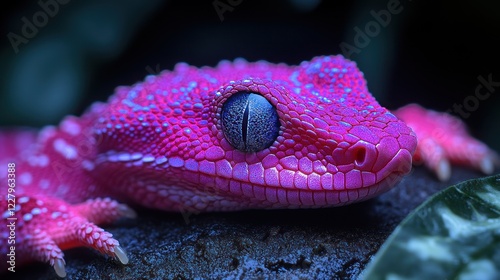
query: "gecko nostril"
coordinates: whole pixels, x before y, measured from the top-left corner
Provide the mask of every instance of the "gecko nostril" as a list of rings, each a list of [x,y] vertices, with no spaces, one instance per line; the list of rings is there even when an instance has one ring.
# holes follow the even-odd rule
[[[363,147],[358,147],[355,152],[354,154],[355,156],[355,162],[357,166],[361,165],[365,162],[366,156],[366,149]]]

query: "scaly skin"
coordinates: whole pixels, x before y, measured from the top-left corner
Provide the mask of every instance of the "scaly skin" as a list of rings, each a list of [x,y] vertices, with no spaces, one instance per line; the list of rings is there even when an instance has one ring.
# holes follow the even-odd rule
[[[415,134],[406,124],[376,102],[368,91],[363,76],[354,63],[339,56],[316,57],[298,66],[261,62],[251,63],[241,60],[221,62],[216,68],[197,68],[179,63],[172,72],[166,71],[157,76],[148,76],[144,82],[128,87],[119,87],[106,104],[95,104],[80,118],[66,117],[58,127],[47,127],[37,134],[30,132],[15,132],[0,134],[0,148],[3,155],[0,176],[4,196],[8,179],[15,179],[15,210],[10,214],[7,198],[0,201],[4,223],[11,223],[7,218],[17,218],[15,244],[9,239],[10,229],[4,226],[0,229],[1,240],[0,251],[3,260],[14,245],[17,266],[30,261],[50,262],[59,276],[66,276],[62,250],[77,246],[88,246],[127,263],[127,257],[116,239],[96,225],[135,215],[130,208],[113,200],[170,211],[224,211],[254,208],[291,208],[340,206],[369,199],[391,189],[410,169],[417,143]],[[272,144],[255,152],[243,152],[233,147],[224,134],[225,128],[221,123],[222,108],[228,98],[239,92],[252,92],[264,97],[275,109],[279,118],[279,134]],[[460,138],[469,143],[476,157],[468,162],[456,154],[456,148],[447,149],[437,161],[449,160],[477,166],[491,157],[487,147],[461,133]],[[432,136],[433,125],[419,121],[428,111],[414,113],[414,106],[398,111],[398,115],[407,121],[428,139]],[[431,163],[430,167],[442,172],[438,164],[427,155],[430,147],[446,147],[454,139],[451,135],[447,138],[432,138],[433,145],[425,145],[417,155]],[[2,260],[0,267],[5,271],[10,265]],[[9,172],[8,162],[16,164]],[[439,120],[450,117],[429,118]]]

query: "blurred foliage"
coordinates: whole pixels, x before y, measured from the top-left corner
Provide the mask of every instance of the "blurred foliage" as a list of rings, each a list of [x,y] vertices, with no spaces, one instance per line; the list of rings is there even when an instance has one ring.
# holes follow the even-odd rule
[[[63,115],[74,113],[87,88],[88,76],[96,66],[118,57],[126,47],[139,27],[162,2],[158,0],[141,2],[131,0],[123,1],[112,0],[100,1],[63,1],[50,0],[34,2],[24,10],[20,19],[12,21],[11,28],[7,35],[10,45],[2,51],[2,63],[0,72],[4,79],[0,85],[1,91],[5,93],[0,96],[0,116],[3,123],[16,123],[18,119],[22,119],[24,125],[41,125],[49,123],[57,123]]]
[[[362,279],[453,279],[500,279],[500,175],[468,181],[450,187],[433,196],[412,212],[396,229],[383,245],[362,274]]]

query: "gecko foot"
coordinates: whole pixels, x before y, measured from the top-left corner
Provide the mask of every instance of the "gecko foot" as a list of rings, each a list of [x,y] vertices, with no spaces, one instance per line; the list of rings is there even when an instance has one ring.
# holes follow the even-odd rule
[[[445,181],[449,179],[451,175],[451,169],[450,164],[455,164],[467,166],[481,171],[486,174],[492,174],[498,162],[498,155],[483,143],[471,137],[468,133],[465,124],[459,119],[446,113],[441,113],[430,110],[427,110],[416,104],[410,104],[395,111],[395,115],[404,121],[415,133],[418,139],[417,150],[414,156],[414,162],[423,162],[428,168],[434,172],[441,181]]]
[[[17,201],[17,207],[12,215],[10,211],[5,212],[3,218],[15,222],[18,232],[16,239],[16,249],[19,253],[19,262],[39,261],[47,262],[52,266],[59,277],[66,277],[64,254],[63,250],[75,247],[86,246],[117,259],[124,264],[128,264],[128,257],[118,241],[112,237],[112,234],[97,226],[96,224],[110,223],[122,217],[132,218],[136,216],[135,212],[126,206],[108,198],[100,198],[88,200],[80,204],[72,205],[56,198],[41,196],[22,196]]]

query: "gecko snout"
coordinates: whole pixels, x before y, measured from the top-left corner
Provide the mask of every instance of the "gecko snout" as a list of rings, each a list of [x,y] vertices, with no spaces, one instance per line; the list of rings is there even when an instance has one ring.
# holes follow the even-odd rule
[[[397,138],[389,137],[385,137],[375,144],[364,140],[360,140],[348,148],[345,154],[346,158],[353,166],[350,176],[356,173],[364,180],[352,185],[362,185],[367,186],[384,180],[391,176],[401,177],[403,175],[408,173],[411,169],[412,159],[411,150],[403,144],[399,142]]]
[[[386,137],[381,139],[380,143],[376,145],[377,153],[377,157],[372,169],[377,175],[377,179],[381,180],[385,178],[391,174],[407,174],[411,170],[412,162],[412,154],[413,150],[409,147],[406,147],[405,143],[400,143],[397,138]]]

